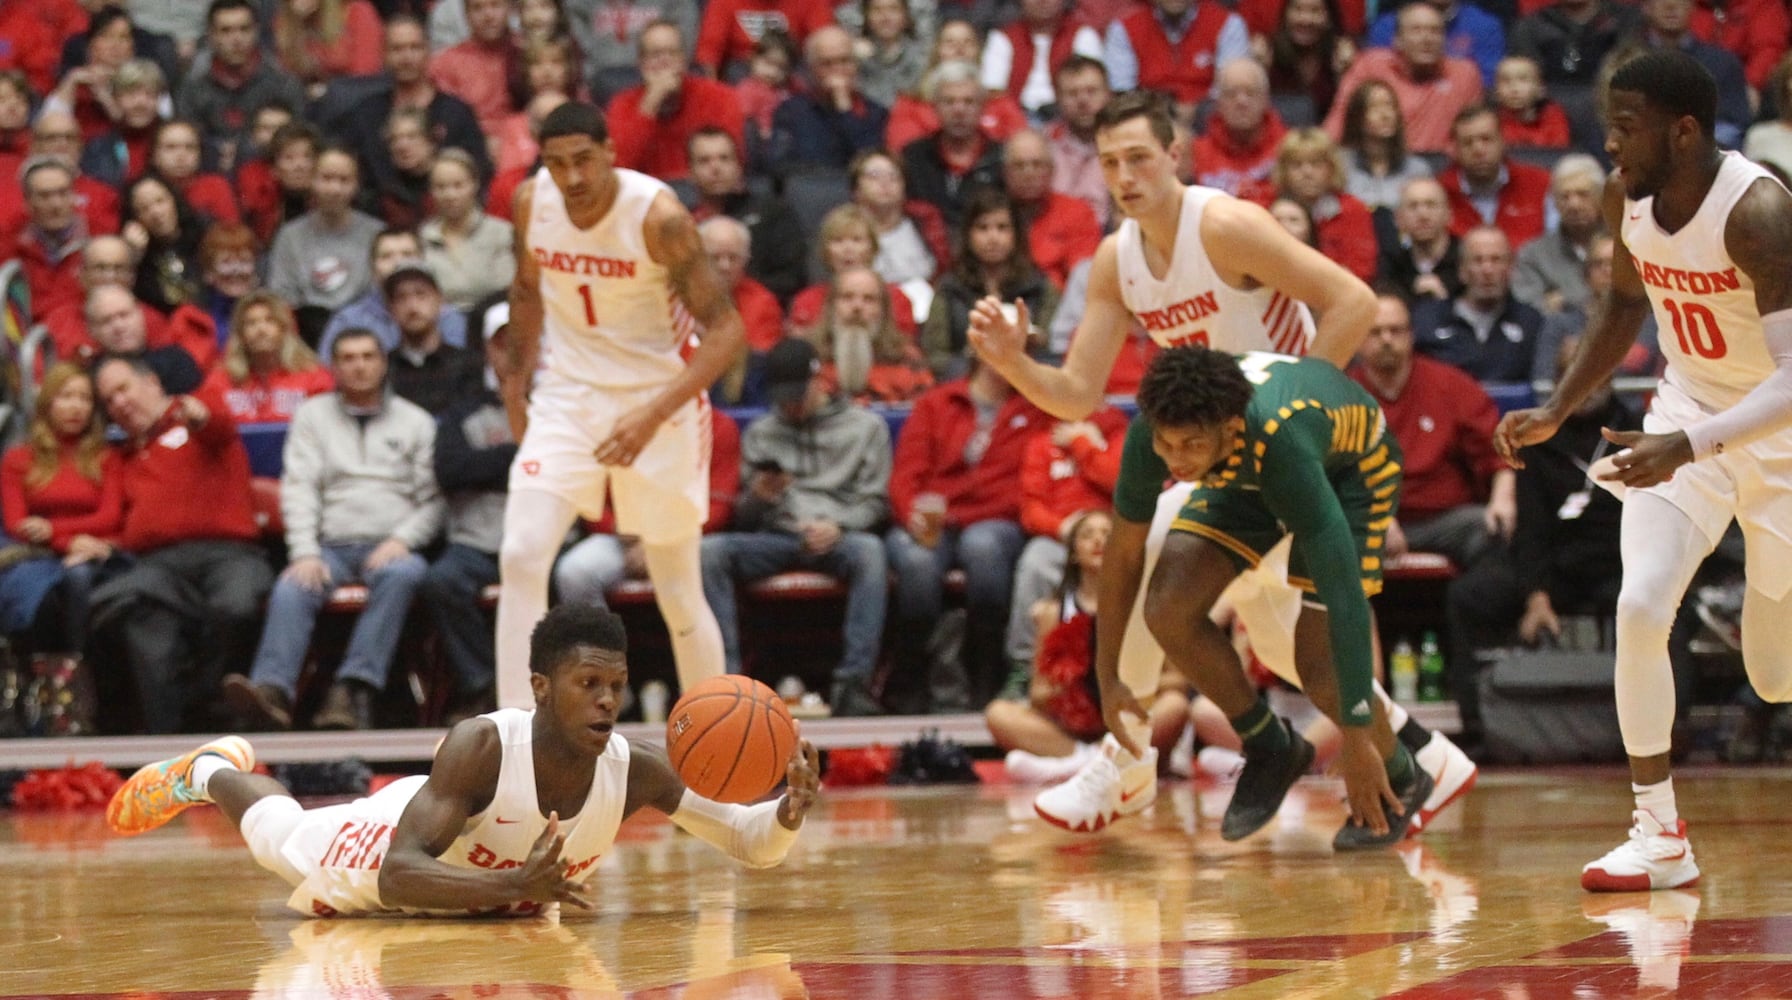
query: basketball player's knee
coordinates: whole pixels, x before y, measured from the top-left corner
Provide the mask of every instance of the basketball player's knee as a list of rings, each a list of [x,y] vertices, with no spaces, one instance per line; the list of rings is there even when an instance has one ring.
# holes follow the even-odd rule
[[[1616,608],[1616,622],[1618,633],[1629,638],[1651,641],[1658,636],[1664,643],[1673,625],[1675,610],[1671,603],[1643,595],[1626,592],[1620,595]]]
[[[500,547],[500,565],[502,577],[507,581],[532,581],[538,578],[545,586],[555,552],[554,547],[540,540],[529,537],[532,532],[507,530]]]
[[[1168,643],[1175,637],[1186,635],[1193,624],[1193,616],[1173,587],[1160,586],[1153,582],[1146,590],[1142,608],[1144,621],[1151,633],[1162,643]]]

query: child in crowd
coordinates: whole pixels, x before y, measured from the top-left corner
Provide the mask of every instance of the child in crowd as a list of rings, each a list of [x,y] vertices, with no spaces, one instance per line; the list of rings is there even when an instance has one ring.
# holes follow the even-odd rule
[[[1503,139],[1509,147],[1567,148],[1570,144],[1569,122],[1561,107],[1547,98],[1540,67],[1527,56],[1508,56],[1499,62],[1496,73],[1495,94]]]

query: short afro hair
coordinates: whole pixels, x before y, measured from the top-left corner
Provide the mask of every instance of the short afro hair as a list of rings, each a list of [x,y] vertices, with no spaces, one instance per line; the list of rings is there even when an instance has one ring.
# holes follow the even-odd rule
[[[600,606],[570,602],[557,605],[542,618],[530,635],[530,671],[550,676],[580,646],[627,655],[627,636],[621,617],[608,609]]]
[[[546,116],[541,125],[539,143],[544,146],[550,139],[572,136],[586,136],[599,144],[608,141],[607,123],[602,112],[591,104],[580,102],[568,102],[556,108]]]
[[[1674,118],[1693,117],[1707,138],[1715,139],[1717,88],[1712,74],[1691,56],[1677,49],[1655,49],[1635,57],[1618,68],[1611,77],[1609,90],[1640,94],[1649,106]]]
[[[1152,361],[1139,386],[1137,400],[1140,411],[1153,427],[1209,427],[1221,425],[1231,418],[1243,416],[1255,390],[1232,354],[1196,345],[1170,348],[1163,351]]]

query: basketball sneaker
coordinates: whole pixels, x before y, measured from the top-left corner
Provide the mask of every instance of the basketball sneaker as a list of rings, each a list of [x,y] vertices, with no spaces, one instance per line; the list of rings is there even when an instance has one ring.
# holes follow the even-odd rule
[[[1687,839],[1684,820],[1677,820],[1673,830],[1666,829],[1649,810],[1639,809],[1633,812],[1633,824],[1627,841],[1583,868],[1581,883],[1584,890],[1595,892],[1622,892],[1685,888],[1695,885],[1700,875]]]
[[[1222,818],[1221,835],[1226,842],[1240,840],[1253,834],[1274,818],[1289,790],[1312,766],[1315,754],[1313,745],[1278,716],[1274,721],[1286,729],[1289,742],[1283,752],[1260,755],[1245,754],[1233,795]]]
[[[1418,766],[1433,778],[1434,789],[1413,818],[1408,830],[1408,836],[1416,835],[1428,825],[1433,817],[1470,791],[1478,779],[1478,765],[1452,741],[1441,732],[1433,731],[1429,742],[1414,755]]]
[[[1066,780],[1073,776],[1099,751],[1097,745],[1078,743],[1075,750],[1068,756],[1044,756],[1017,749],[1009,752],[1004,759],[1005,768],[1009,777],[1017,783],[1042,785],[1053,784]]]
[[[255,761],[253,749],[247,741],[238,736],[225,736],[207,743],[184,755],[146,765],[140,769],[117,790],[107,806],[106,817],[108,825],[116,834],[134,836],[157,828],[191,806],[207,801],[188,781],[193,765],[202,755],[213,754],[224,758],[242,772],[252,771]]]
[[[1048,823],[1073,832],[1096,832],[1118,818],[1139,813],[1155,801],[1157,786],[1157,750],[1149,747],[1141,759],[1122,748],[1115,737],[1110,734],[1105,736],[1099,748],[1069,780],[1041,793],[1035,800],[1035,812]]]
[[[1388,830],[1386,834],[1376,835],[1369,826],[1355,824],[1347,821],[1335,836],[1333,842],[1333,851],[1362,850],[1396,844],[1407,836],[1409,825],[1423,804],[1431,795],[1435,784],[1430,774],[1423,769],[1414,766],[1412,782],[1404,789],[1394,790],[1404,811],[1397,814],[1388,802],[1382,803]]]

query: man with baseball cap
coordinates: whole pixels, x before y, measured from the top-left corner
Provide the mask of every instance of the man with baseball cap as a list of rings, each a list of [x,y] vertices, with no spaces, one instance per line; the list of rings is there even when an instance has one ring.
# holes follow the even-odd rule
[[[444,299],[432,268],[421,258],[410,258],[398,262],[382,281],[386,302],[399,331],[399,342],[389,355],[392,390],[436,417],[457,401],[479,396],[484,384],[482,359],[475,352],[447,344],[439,322]]]
[[[722,632],[729,673],[742,672],[735,587],[795,568],[833,575],[848,587],[841,659],[834,675],[830,704],[835,715],[878,715],[882,709],[869,690],[881,642],[888,586],[884,547],[876,532],[888,518],[887,493],[892,454],[888,428],[883,418],[833,395],[820,377],[821,364],[815,347],[804,339],[788,338],[775,345],[765,357],[763,381],[773,411],[750,423],[741,439],[742,469],[746,484],[735,503],[732,532],[706,536],[702,542],[703,589]]]

